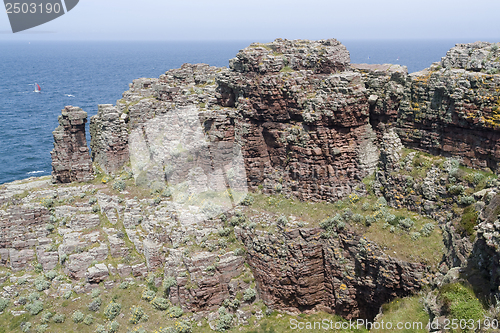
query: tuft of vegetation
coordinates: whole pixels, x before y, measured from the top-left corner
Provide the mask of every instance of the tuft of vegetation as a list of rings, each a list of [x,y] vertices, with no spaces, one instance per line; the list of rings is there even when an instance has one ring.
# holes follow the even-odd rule
[[[172,306],[168,311],[168,316],[171,318],[178,318],[182,316],[183,314],[183,309],[177,306]]]
[[[40,276],[36,278],[34,282],[35,289],[38,291],[42,291],[50,288],[51,285],[49,281],[48,281],[42,276]]]
[[[156,309],[162,311],[166,310],[170,307],[170,303],[168,299],[161,297],[156,297],[151,301],[151,305]]]
[[[110,303],[109,303],[105,309],[104,314],[107,319],[112,320],[118,316],[118,315],[121,311],[121,304],[120,304],[113,301]]]
[[[84,318],[83,323],[88,326],[92,325],[94,322],[94,317],[90,314],[89,314]]]
[[[52,319],[53,322],[56,323],[64,323],[66,319],[66,316],[63,314],[55,314]]]
[[[101,298],[94,298],[91,303],[88,304],[88,308],[90,312],[91,311],[95,312],[99,311],[100,307],[102,303],[102,302]]]
[[[156,294],[153,290],[148,289],[144,289],[144,290],[142,294],[141,298],[149,302],[150,302],[155,298]]]
[[[126,182],[120,179],[114,182],[112,188],[117,191],[120,192],[124,191],[126,187]]]
[[[448,313],[450,318],[461,320],[471,320],[476,321],[484,319],[484,310],[480,301],[476,297],[471,289],[466,287],[459,283],[452,283],[454,284],[449,284],[442,287],[439,292],[439,299],[443,302],[445,311]]]
[[[134,325],[139,323],[141,321],[147,321],[148,319],[148,317],[145,312],[141,306],[133,306],[131,309],[131,316],[129,319],[129,323],[134,324]]]
[[[40,300],[36,300],[31,303],[28,303],[25,307],[26,310],[33,316],[38,314],[43,311],[43,302],[39,301]]]
[[[85,316],[84,315],[80,310],[76,310],[72,315],[72,319],[74,323],[81,323],[84,319]]]
[[[216,323],[216,330],[220,332],[222,332],[230,329],[232,325],[233,320],[233,316],[229,313],[228,313],[226,308],[221,306],[218,310],[219,316],[219,318]]]
[[[246,289],[243,295],[243,300],[248,302],[254,300],[257,294],[255,289],[251,288],[247,288],[249,289]]]
[[[9,304],[9,300],[4,298],[0,298],[0,312],[2,312],[6,309]]]
[[[458,226],[457,231],[462,237],[469,237],[473,241],[475,237],[475,233],[474,228],[476,225],[479,214],[475,209],[474,205],[468,205],[464,210],[462,216]]]

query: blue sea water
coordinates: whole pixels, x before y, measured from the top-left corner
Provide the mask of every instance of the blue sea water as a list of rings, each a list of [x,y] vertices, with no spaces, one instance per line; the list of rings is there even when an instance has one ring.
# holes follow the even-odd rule
[[[207,63],[214,66],[227,66],[230,58],[234,57],[239,50],[249,45],[249,41],[231,42],[32,42],[0,42],[0,184],[33,176],[49,175],[51,171],[50,151],[53,147],[52,131],[58,126],[57,118],[64,106],[69,105],[77,106],[88,112],[89,117],[97,113],[97,104],[115,104],[134,79],[142,77],[157,77],[169,69],[180,67],[184,63]],[[341,41],[351,53],[351,63],[390,63],[406,65],[410,72],[424,69],[442,57],[458,41]],[[42,94],[34,93],[35,82],[41,86]]]

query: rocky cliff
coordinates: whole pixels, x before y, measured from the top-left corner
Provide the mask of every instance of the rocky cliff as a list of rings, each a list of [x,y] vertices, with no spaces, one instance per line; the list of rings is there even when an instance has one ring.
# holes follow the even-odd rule
[[[52,157],[52,165],[53,169],[52,176],[53,181],[57,183],[66,183],[88,181],[92,179],[93,170],[85,135],[85,125],[87,121],[87,113],[78,107],[67,106],[59,117],[59,127],[53,132],[54,140],[54,149],[51,153]]]
[[[25,283],[36,286],[55,270],[71,279],[57,278],[47,285],[47,297],[59,297],[69,291],[84,295],[101,284],[115,292],[119,286],[143,284],[144,307],[168,308],[170,303],[193,313],[192,322],[206,316],[208,326],[220,331],[235,324],[248,324],[251,317],[260,321],[264,307],[295,312],[320,310],[350,318],[375,318],[381,306],[395,298],[413,294],[425,285],[437,286],[449,268],[457,266],[480,272],[490,292],[497,291],[499,185],[496,175],[498,160],[499,57],[497,44],[479,43],[455,46],[440,62],[421,72],[408,74],[404,66],[351,64],[347,49],[334,39],[313,42],[278,40],[268,44],[252,44],[231,59],[229,69],[186,64],[155,79],[136,79],[116,105],[102,105],[90,121],[92,167],[85,139],[86,113],[77,108],[65,107],[54,135],[53,181],[67,185],[51,185],[47,179],[18,182],[0,187],[0,262],[5,268],[0,275],[5,283],[10,272],[28,272]],[[17,285],[17,277],[4,287],[6,298],[15,299],[17,311],[30,311],[18,298],[28,293],[24,283]],[[431,258],[444,254],[441,265]],[[441,230],[446,249],[442,254]],[[294,197],[308,204],[291,202]]]

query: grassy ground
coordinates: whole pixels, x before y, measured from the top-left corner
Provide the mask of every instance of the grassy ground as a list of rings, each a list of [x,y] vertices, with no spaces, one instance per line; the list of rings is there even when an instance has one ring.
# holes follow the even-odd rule
[[[0,332],[22,332],[21,327],[21,323],[29,321],[32,325],[30,332],[37,332],[37,327],[41,324],[43,313],[48,310],[54,314],[64,314],[66,318],[64,323],[54,323],[52,319],[48,322],[48,328],[46,332],[87,333],[95,332],[98,324],[107,325],[109,321],[104,314],[106,306],[111,302],[115,302],[121,305],[121,310],[119,315],[114,319],[120,324],[118,332],[127,332],[136,328],[142,327],[147,332],[154,332],[161,327],[175,326],[176,319],[169,318],[167,311],[156,310],[150,303],[140,297],[146,285],[134,285],[124,289],[115,288],[110,291],[105,290],[102,286],[100,287],[101,293],[99,297],[102,299],[102,304],[99,310],[95,312],[88,310],[88,304],[92,303],[92,298],[90,294],[73,294],[70,299],[46,297],[43,293],[39,293],[40,297],[44,304],[44,311],[36,315],[32,315],[28,313],[15,317],[11,314],[11,310],[18,311],[25,309],[22,305],[16,307],[11,304],[7,310],[0,314]],[[131,310],[132,306],[141,306],[149,317],[148,321],[139,323],[135,325],[128,322],[131,317]],[[86,316],[90,314],[94,317],[94,322],[90,326],[82,322],[78,323],[73,322],[72,317],[73,313],[78,310]],[[33,290],[27,290],[28,295]],[[159,297],[162,291],[157,291]]]
[[[406,333],[421,333],[428,332],[426,326],[429,321],[429,314],[425,311],[422,300],[422,296],[416,295],[417,296],[396,299],[389,303],[383,306],[383,314],[378,319],[377,321],[380,325],[383,321],[385,324],[384,328],[375,331],[382,333],[387,333],[396,331]],[[398,330],[398,322],[400,329]]]
[[[298,332],[319,332],[323,331],[334,332],[342,332],[363,333],[369,331],[362,327],[354,329],[342,329],[341,326],[344,322],[344,327],[348,327],[349,322],[340,317],[323,312],[319,312],[314,314],[308,315],[304,314],[296,315],[284,314],[274,311],[271,315],[265,316],[257,323],[254,315],[249,320],[250,326],[246,326],[234,327],[226,332],[233,333],[239,332],[246,333],[275,333]],[[193,327],[193,333],[204,333],[212,331],[206,322],[202,327]],[[257,326],[252,325],[255,321]],[[335,328],[337,324],[338,329]]]
[[[316,203],[304,202],[294,199],[288,199],[279,195],[270,196],[254,193],[254,203],[244,211],[248,217],[261,216],[263,212],[278,217],[284,214],[292,223],[288,226],[318,227],[321,221],[327,218],[343,212],[347,209],[354,214],[359,214],[365,217],[370,216],[375,218],[375,222],[369,226],[361,222],[354,222],[351,218],[348,224],[351,229],[375,242],[391,256],[404,260],[413,262],[418,261],[436,268],[442,258],[443,250],[442,233],[433,220],[404,209],[393,209],[386,206],[385,211],[399,218],[405,218],[410,217],[414,222],[414,226],[409,232],[395,228],[391,230],[382,219],[374,217],[380,211],[376,196],[369,196],[361,198],[348,198],[334,203],[320,202]],[[415,240],[411,238],[411,232],[418,231],[427,223],[435,223],[436,227],[429,237],[421,237]]]

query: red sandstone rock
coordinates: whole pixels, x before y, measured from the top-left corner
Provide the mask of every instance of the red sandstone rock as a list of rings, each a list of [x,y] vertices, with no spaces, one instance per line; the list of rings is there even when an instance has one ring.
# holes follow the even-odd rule
[[[87,113],[77,107],[68,106],[62,110],[62,114],[59,118],[59,125],[53,133],[54,139],[54,149],[51,153],[52,159],[52,179],[54,183],[64,183],[88,181],[92,179],[93,169],[86,141],[85,132],[85,124],[87,121]]]

